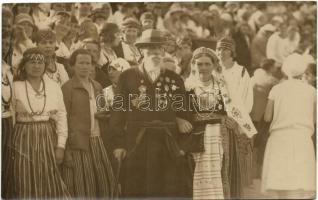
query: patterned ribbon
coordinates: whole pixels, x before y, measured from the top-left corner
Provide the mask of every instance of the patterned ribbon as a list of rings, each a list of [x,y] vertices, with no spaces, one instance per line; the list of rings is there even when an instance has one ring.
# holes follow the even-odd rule
[[[240,106],[235,105],[235,103],[231,101],[230,97],[229,96],[228,91],[226,87],[225,80],[223,74],[218,73],[214,73],[217,79],[218,84],[220,88],[223,99],[224,105],[228,116],[234,119],[238,124],[241,130],[250,138],[257,133],[257,131],[248,113],[243,108],[242,110]]]

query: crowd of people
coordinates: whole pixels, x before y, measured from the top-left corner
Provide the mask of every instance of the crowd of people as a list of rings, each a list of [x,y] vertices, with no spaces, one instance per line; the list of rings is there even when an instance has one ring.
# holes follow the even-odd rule
[[[171,3],[167,2],[133,3],[24,3],[2,4],[2,198],[119,198],[174,197],[200,199],[245,198],[244,188],[253,184],[253,179],[262,179],[261,192],[274,194],[279,198],[312,198],[315,194],[316,54],[316,2],[235,2],[193,2]]]

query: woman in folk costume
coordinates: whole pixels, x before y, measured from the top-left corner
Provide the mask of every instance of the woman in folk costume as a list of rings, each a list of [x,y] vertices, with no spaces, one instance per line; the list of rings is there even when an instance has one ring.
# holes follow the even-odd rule
[[[70,58],[70,65],[74,68],[75,72],[74,77],[62,86],[68,121],[69,138],[66,147],[66,152],[64,162],[62,169],[63,178],[72,197],[77,198],[112,198],[116,197],[116,188],[115,179],[108,156],[100,135],[100,128],[99,123],[95,116],[98,108],[98,104],[97,99],[102,90],[100,84],[89,78],[92,66],[92,56],[89,51],[82,49],[75,50]]]
[[[242,197],[242,190],[240,164],[238,148],[238,142],[239,126],[248,126],[252,127],[252,122],[243,111],[232,105],[226,86],[224,84],[224,78],[220,72],[220,68],[218,63],[218,59],[215,53],[212,49],[202,47],[195,50],[191,62],[192,72],[190,76],[186,81],[186,88],[190,96],[190,108],[192,112],[192,117],[194,129],[192,133],[194,140],[198,141],[197,146],[193,146],[190,150],[193,154],[196,165],[194,173],[193,188],[193,195],[194,199],[211,199],[238,198]],[[253,134],[253,127],[248,132],[248,134]]]
[[[54,31],[49,28],[44,28],[46,29],[41,29],[37,31],[35,38],[35,41],[38,47],[42,49],[46,57],[47,66],[44,77],[52,80],[59,84],[61,86],[66,82],[70,79],[69,78],[64,66],[56,61],[56,56],[55,52],[56,46],[56,35]]]
[[[48,198],[67,198],[69,195],[66,186],[63,182],[59,172],[58,165],[62,163],[64,156],[64,148],[68,136],[66,112],[63,100],[63,95],[59,85],[52,81],[43,78],[46,66],[45,61],[45,57],[40,48],[32,48],[25,51],[18,69],[18,74],[13,84],[13,94],[12,103],[15,114],[15,125],[10,146],[11,150],[11,158],[8,162],[8,184],[7,197],[19,199],[26,198],[33,198],[37,199]]]
[[[4,59],[5,59],[9,51],[11,43],[11,32],[4,31],[2,35],[2,87],[1,85],[2,93],[2,138],[2,142],[1,146],[2,154],[2,192],[3,198],[7,188],[7,181],[9,177],[7,177],[7,173],[8,169],[7,167],[8,159],[10,159],[10,147],[11,139],[13,131],[13,113],[11,101],[12,99],[12,88],[13,76],[11,70],[11,68]]]
[[[235,43],[233,39],[228,37],[223,37],[217,42],[216,51],[218,58],[219,58],[223,76],[224,76],[225,84],[228,91],[229,97],[235,105],[248,114],[251,112],[253,104],[253,86],[248,72],[245,67],[240,65],[235,61]],[[252,169],[252,140],[246,137],[246,132],[245,134],[240,134],[238,138],[239,142],[239,147],[241,166],[243,177],[241,182],[245,185],[249,185],[252,181],[252,175],[251,171]],[[240,129],[241,133],[245,132]]]
[[[316,92],[315,88],[306,83],[301,80],[302,76],[306,69],[307,65],[302,56],[298,54],[292,54],[286,58],[281,69],[288,78],[288,79],[273,87],[268,96],[268,101],[265,113],[264,120],[271,123],[270,128],[270,134],[265,151],[262,178],[261,191],[264,192],[274,191],[278,194],[279,198],[285,199],[294,198],[298,199],[309,198],[313,198],[315,193],[316,186],[315,179],[315,157],[314,146],[311,137],[314,133],[316,99]]]

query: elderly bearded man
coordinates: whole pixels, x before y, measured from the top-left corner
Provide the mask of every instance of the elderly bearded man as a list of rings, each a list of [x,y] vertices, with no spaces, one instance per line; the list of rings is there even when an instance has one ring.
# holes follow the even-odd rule
[[[166,70],[162,67],[164,53],[163,46],[164,40],[160,31],[153,29],[148,29],[143,32],[141,38],[136,44],[143,55],[143,61],[138,67],[129,69],[123,72],[120,76],[118,85],[119,89],[119,93],[115,97],[110,122],[114,152],[115,159],[119,161],[123,160],[124,165],[121,172],[125,177],[122,183],[124,197],[144,198],[149,197],[191,197],[191,175],[190,166],[187,161],[187,156],[181,148],[179,144],[187,138],[192,129],[192,125],[188,121],[188,114],[185,107],[187,104],[185,96],[185,90],[183,81],[174,71]]]

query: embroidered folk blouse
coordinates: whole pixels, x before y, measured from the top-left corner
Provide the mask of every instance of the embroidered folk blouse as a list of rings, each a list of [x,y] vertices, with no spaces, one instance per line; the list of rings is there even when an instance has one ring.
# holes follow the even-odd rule
[[[41,82],[40,91],[40,95],[36,93],[28,81],[17,81],[13,83],[13,96],[12,103],[16,118],[16,122],[35,122],[53,120],[56,126],[56,132],[58,136],[58,141],[57,146],[63,148],[64,148],[68,135],[66,111],[63,99],[63,95],[60,86],[56,83],[48,79],[44,79],[45,85],[46,102],[45,104],[44,91],[44,86]],[[35,112],[41,112],[43,109],[43,113],[39,115],[31,115],[32,111]],[[26,89],[28,92],[27,94]]]

